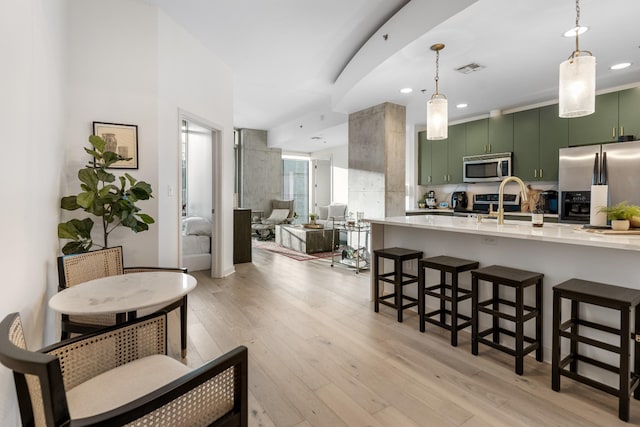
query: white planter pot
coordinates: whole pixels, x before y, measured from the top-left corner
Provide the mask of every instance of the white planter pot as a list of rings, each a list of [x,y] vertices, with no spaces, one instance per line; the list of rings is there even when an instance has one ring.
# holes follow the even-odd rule
[[[630,221],[628,220],[612,220],[611,223],[612,230],[619,231],[624,231],[629,230],[630,226]]]

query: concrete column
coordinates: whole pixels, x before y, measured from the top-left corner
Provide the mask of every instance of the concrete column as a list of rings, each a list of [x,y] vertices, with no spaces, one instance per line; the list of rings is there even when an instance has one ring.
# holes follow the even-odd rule
[[[349,191],[348,210],[354,213],[363,210],[365,217],[376,218],[392,216],[405,216],[405,179],[406,111],[405,107],[397,104],[385,103],[349,115]]]
[[[267,147],[267,130],[240,129],[241,171],[241,189],[242,193],[240,199],[241,207],[257,210],[264,210],[264,215],[269,215],[271,211],[271,200],[280,199],[282,194],[282,149]]]

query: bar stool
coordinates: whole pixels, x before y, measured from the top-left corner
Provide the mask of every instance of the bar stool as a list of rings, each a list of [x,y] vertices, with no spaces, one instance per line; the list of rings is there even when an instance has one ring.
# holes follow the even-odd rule
[[[516,269],[497,265],[471,270],[472,280],[472,354],[478,355],[478,343],[482,343],[516,357],[515,372],[519,375],[523,375],[523,357],[532,351],[536,350],[536,361],[543,361],[542,336],[542,279],[544,275],[540,273]],[[492,297],[484,301],[479,301],[479,280],[492,282]],[[492,327],[483,331],[479,331],[479,315],[480,311],[492,316]],[[531,286],[535,286],[535,306],[524,305],[524,290]],[[500,286],[505,286],[515,289],[515,301],[510,301],[500,297]],[[524,335],[524,324],[531,319],[535,319],[535,339]],[[515,338],[515,350],[500,344],[501,333]],[[500,318],[515,323],[515,332],[500,327]],[[499,310],[501,305],[514,307],[515,315],[508,314]],[[492,334],[492,340],[485,338],[488,334]],[[524,347],[524,341],[531,343],[528,347]]]
[[[425,258],[419,261],[418,280],[418,305],[420,328],[421,333],[425,331],[425,322],[431,323],[451,331],[451,346],[457,346],[457,332],[471,325],[471,317],[458,313],[458,303],[472,297],[471,290],[458,288],[458,277],[459,273],[478,268],[480,262],[446,256],[434,256],[436,257]],[[426,288],[425,281],[425,270],[427,268],[440,271],[440,283]],[[440,299],[440,308],[425,314],[425,294]],[[446,283],[446,272],[451,273],[451,284]],[[446,315],[450,316],[450,325],[446,321]],[[450,311],[446,307],[447,301],[450,305]],[[450,296],[446,295],[446,290],[450,290]],[[431,318],[438,315],[438,319]],[[463,321],[458,323],[459,318]]]
[[[418,299],[409,296],[403,295],[403,286],[418,282],[418,277],[404,272],[403,267],[404,261],[414,259],[418,260],[423,256],[423,251],[418,251],[396,247],[374,250],[374,273],[375,287],[374,285],[375,297],[374,308],[375,312],[379,312],[379,303],[393,308],[397,310],[397,318],[398,322],[403,322],[403,310],[418,305]],[[379,258],[386,258],[394,261],[394,271],[382,274],[379,273]],[[394,292],[386,295],[380,295],[379,286],[380,281],[394,284]],[[387,301],[387,299],[393,299],[393,302]],[[406,299],[409,303],[403,304]]]
[[[640,372],[640,336],[635,334],[640,328],[640,290],[632,289],[573,278],[553,287],[553,331],[552,354],[552,389],[560,392],[560,375],[565,376],[577,381],[618,397],[619,401],[618,417],[627,422],[629,418],[630,395],[633,391],[635,399],[640,399],[638,384]],[[580,302],[619,311],[620,319],[620,328],[618,329],[589,321],[580,317]],[[592,365],[619,374],[619,389],[612,387],[578,373],[578,362]],[[590,346],[606,350],[619,355],[619,368],[580,354],[578,343],[584,346]],[[620,347],[584,336],[579,334],[581,326],[615,335],[620,337]],[[561,298],[571,300],[571,318],[562,324]],[[561,360],[561,337],[568,338],[570,342],[570,354]],[[630,339],[634,339],[634,370],[630,372]],[[630,313],[633,308],[635,315],[634,334],[630,330]]]

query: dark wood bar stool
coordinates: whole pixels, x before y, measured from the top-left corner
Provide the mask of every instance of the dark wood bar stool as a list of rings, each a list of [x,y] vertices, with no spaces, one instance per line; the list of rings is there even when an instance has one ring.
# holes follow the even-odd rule
[[[436,256],[420,260],[418,274],[418,306],[420,331],[425,332],[425,321],[451,331],[451,346],[457,346],[458,331],[471,325],[471,317],[458,313],[458,303],[471,298],[471,290],[459,288],[458,283],[458,277],[459,273],[478,268],[479,262],[447,256]],[[427,287],[425,283],[425,268],[433,269],[440,271],[440,283]],[[439,299],[439,309],[426,313],[425,294]],[[451,273],[451,284],[446,284],[446,273]],[[450,315],[450,323],[447,323],[447,315]],[[447,302],[451,307],[447,310]],[[450,296],[445,292],[450,290]]]
[[[418,299],[409,296],[403,295],[403,287],[413,283],[417,283],[418,279],[417,275],[407,274],[403,269],[403,262],[414,259],[418,260],[422,258],[423,252],[403,248],[393,247],[382,249],[374,250],[374,272],[375,284],[374,288],[375,296],[374,308],[375,312],[379,312],[379,303],[393,308],[397,310],[397,318],[398,322],[403,322],[403,310],[418,305]],[[380,274],[379,258],[386,258],[394,261],[394,271],[387,273]],[[394,285],[394,289],[393,293],[380,296],[379,281],[390,283]],[[407,299],[409,303],[403,303]],[[393,302],[387,300],[392,298]]]
[[[573,278],[553,287],[553,331],[552,354],[552,389],[560,392],[560,375],[565,376],[620,398],[618,415],[621,420],[629,421],[630,396],[633,391],[634,399],[640,399],[640,392],[638,385],[640,370],[640,336],[635,335],[640,328],[640,290],[632,289]],[[589,321],[580,317],[580,302],[619,311],[620,325],[619,329]],[[612,387],[578,373],[578,362],[592,365],[619,375],[619,389]],[[596,347],[619,355],[619,368],[579,353],[579,345]],[[620,345],[617,346],[579,334],[581,327],[597,330],[620,337]],[[571,318],[562,324],[561,298],[571,300]],[[570,354],[561,360],[561,337],[568,338],[570,342]],[[634,350],[633,373],[630,369],[630,339],[634,339]],[[630,313],[633,308],[635,315],[634,333],[630,332]]]
[[[472,279],[472,354],[478,355],[478,343],[482,343],[516,357],[515,372],[519,375],[523,374],[524,356],[534,350],[536,351],[536,361],[543,361],[542,336],[542,281],[544,274],[495,265],[471,271]],[[479,284],[480,280],[492,283],[492,295],[490,299],[483,301],[479,301]],[[479,330],[479,312],[488,314],[492,316],[492,327],[483,331]],[[524,305],[524,290],[531,286],[535,286],[535,306]],[[510,301],[500,297],[500,285],[515,289],[515,301]],[[525,322],[535,318],[535,339],[524,335]],[[515,338],[515,350],[500,344],[501,333]],[[515,332],[500,327],[500,319],[515,323]],[[499,310],[501,305],[511,306],[516,310],[514,316]],[[525,349],[524,342],[531,343]],[[484,338],[491,333],[492,339]]]

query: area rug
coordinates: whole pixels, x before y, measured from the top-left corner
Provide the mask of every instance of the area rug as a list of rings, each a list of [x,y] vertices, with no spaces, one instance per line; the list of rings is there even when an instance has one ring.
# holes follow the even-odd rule
[[[305,261],[317,259],[329,258],[332,256],[332,252],[324,252],[309,254],[298,252],[288,248],[282,246],[278,244],[273,241],[264,241],[252,240],[252,246],[256,248],[266,250],[270,252],[289,257],[298,261]]]

